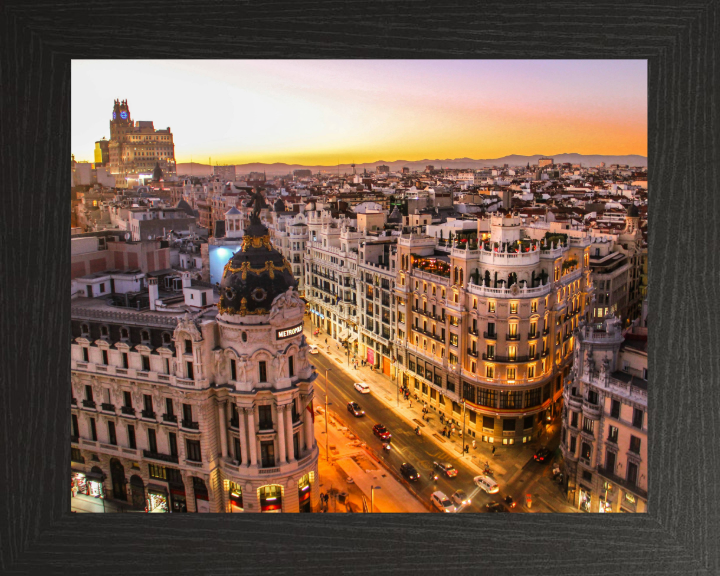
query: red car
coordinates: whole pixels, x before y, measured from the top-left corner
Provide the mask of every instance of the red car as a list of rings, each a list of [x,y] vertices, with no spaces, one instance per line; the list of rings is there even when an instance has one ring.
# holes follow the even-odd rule
[[[380,424],[376,424],[373,428],[373,433],[377,436],[384,441],[389,441],[391,437],[390,433],[384,426]]]

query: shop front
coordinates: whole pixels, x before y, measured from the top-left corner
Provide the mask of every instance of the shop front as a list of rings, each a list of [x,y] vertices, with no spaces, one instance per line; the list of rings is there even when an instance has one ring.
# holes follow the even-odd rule
[[[311,507],[311,492],[310,475],[306,474],[299,480],[298,485],[299,507],[299,512],[304,513],[308,513],[312,512]]]
[[[261,486],[258,490],[260,501],[261,512],[276,513],[282,512],[282,487],[278,485]]]
[[[578,505],[579,509],[585,512],[590,512],[592,498],[591,494],[591,490],[580,484],[579,489],[579,503]]]
[[[77,489],[77,493],[97,498],[105,498],[103,482],[104,475],[99,468],[94,467],[92,471],[87,473],[76,470],[72,470],[71,479],[71,487]]]
[[[244,511],[243,503],[242,488],[240,484],[233,482],[229,482],[228,495],[229,496],[230,510],[231,513],[240,513]]]
[[[168,491],[166,487],[156,484],[149,484],[147,490],[148,494],[147,503],[147,511],[150,513],[168,513]]]
[[[209,513],[210,509],[209,494],[204,480],[198,477],[193,476],[193,486],[195,497],[196,512],[201,513]]]
[[[185,486],[183,484],[173,483],[169,483],[170,501],[170,509],[172,513],[187,513]]]
[[[375,364],[375,354],[374,350],[368,347],[367,350],[367,362],[372,366],[376,365]]]

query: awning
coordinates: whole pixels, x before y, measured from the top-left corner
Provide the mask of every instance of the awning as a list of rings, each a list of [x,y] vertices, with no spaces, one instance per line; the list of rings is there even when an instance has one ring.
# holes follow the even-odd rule
[[[105,476],[101,473],[94,472],[90,471],[92,472],[86,472],[85,475],[87,479],[90,479],[102,482],[103,480],[103,476]]]
[[[153,491],[153,492],[157,492],[167,494],[168,490],[167,487],[161,485],[155,484],[148,484],[148,492]]]
[[[350,342],[352,342],[358,339],[357,335],[353,334],[351,334],[348,340]]]
[[[338,336],[339,340],[343,340],[347,339],[348,335],[348,331],[345,329],[346,330],[342,330]]]

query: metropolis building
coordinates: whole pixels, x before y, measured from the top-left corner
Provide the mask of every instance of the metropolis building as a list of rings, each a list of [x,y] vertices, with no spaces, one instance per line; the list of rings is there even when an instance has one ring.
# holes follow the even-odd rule
[[[267,229],[256,218],[245,230],[241,248],[225,266],[218,303],[199,307],[164,305],[158,294],[156,278],[147,278],[151,310],[113,306],[103,298],[75,298],[72,302],[72,479],[89,495],[103,495],[152,512],[311,512],[318,508],[318,449],[314,436],[312,404],[315,370],[309,363],[302,328],[305,304],[299,297],[289,263],[271,246]]]
[[[562,382],[571,365],[574,340],[573,332],[581,318],[587,318],[593,289],[590,277],[589,258],[590,238],[582,231],[551,232],[547,228],[525,225],[520,217],[507,215],[478,221],[478,239],[445,241],[424,235],[401,235],[398,240],[397,256],[399,268],[395,291],[397,302],[397,361],[404,385],[469,435],[465,438],[506,445],[527,442],[539,435],[545,422],[558,411],[562,398]]]

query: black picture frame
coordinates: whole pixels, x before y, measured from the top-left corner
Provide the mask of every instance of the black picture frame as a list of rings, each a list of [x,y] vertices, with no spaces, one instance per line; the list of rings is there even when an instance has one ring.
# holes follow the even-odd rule
[[[215,0],[194,4],[153,0],[144,3],[100,2],[52,4],[6,0],[0,7],[1,141],[0,312],[0,573],[9,574],[455,574],[611,575],[716,574],[720,572],[719,436],[718,429],[720,356],[716,351],[718,296],[718,211],[720,26],[717,0],[668,3],[656,0],[636,2],[452,3],[405,2],[374,4],[349,1],[228,3]],[[649,72],[649,262],[650,308],[649,513],[634,515],[372,515],[79,515],[69,513],[70,286],[70,61],[74,58],[150,58],[487,58],[648,59]],[[175,88],[149,85],[149,89],[179,89],[191,79],[179,78]]]

